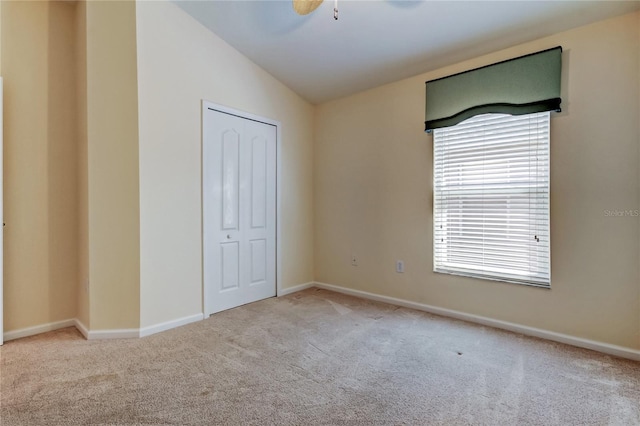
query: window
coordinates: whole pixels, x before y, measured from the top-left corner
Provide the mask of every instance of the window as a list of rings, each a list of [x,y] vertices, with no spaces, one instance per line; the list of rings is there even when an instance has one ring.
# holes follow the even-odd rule
[[[550,288],[549,219],[549,112],[522,115],[486,114],[475,116],[454,126],[434,129],[434,271]]]

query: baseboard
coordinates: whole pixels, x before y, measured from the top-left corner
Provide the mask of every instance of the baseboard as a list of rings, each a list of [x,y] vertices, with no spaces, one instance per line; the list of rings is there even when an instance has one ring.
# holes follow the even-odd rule
[[[423,311],[438,315],[457,319],[528,335],[587,349],[636,361],[640,361],[640,351],[634,349],[591,340],[546,330],[526,326],[518,324],[466,313],[410,301],[348,288],[320,282],[315,282],[316,287],[358,297]]]
[[[75,319],[66,319],[68,320],[63,320],[39,325],[11,331],[5,332],[3,334],[3,339],[5,342],[8,341],[31,336],[64,328],[71,327],[75,326]]]
[[[117,329],[95,330],[89,330],[85,336],[86,340],[96,340],[119,339],[124,339],[139,338],[139,329],[135,328],[130,329]]]
[[[203,314],[201,313],[154,325],[141,328],[96,330],[90,330],[78,319],[70,319],[7,332],[3,335],[4,341],[8,341],[35,335],[68,327],[74,327],[88,340],[137,338],[147,336],[198,321],[203,320]]]
[[[75,320],[74,318],[74,324],[77,330],[83,335],[85,339],[89,340],[89,332],[86,326],[80,320],[76,318]]]
[[[83,336],[88,340],[112,339],[131,338],[135,338],[139,337],[139,333],[138,329],[118,329],[96,330],[90,330],[78,319],[74,319],[74,325]]]
[[[307,289],[313,287],[317,285],[317,283],[313,282],[310,282],[306,283],[282,289],[279,290],[277,296],[279,297],[284,296]]]
[[[165,322],[150,326],[144,327],[139,330],[139,337],[144,337],[164,331],[185,325],[191,323],[203,320],[204,315],[201,313]]]

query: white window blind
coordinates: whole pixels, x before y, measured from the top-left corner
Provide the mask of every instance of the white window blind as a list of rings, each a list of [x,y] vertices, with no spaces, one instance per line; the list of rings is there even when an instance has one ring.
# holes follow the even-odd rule
[[[549,221],[549,112],[524,115],[486,114],[473,117],[454,126],[434,130],[434,271],[540,286],[550,288]]]

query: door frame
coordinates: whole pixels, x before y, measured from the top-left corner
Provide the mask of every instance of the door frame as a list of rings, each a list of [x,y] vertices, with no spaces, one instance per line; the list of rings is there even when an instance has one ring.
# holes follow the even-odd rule
[[[202,287],[202,310],[205,319],[210,315],[210,307],[206,305],[208,304],[208,292],[204,277],[204,269],[205,265],[204,256],[204,166],[205,168],[204,147],[205,138],[204,129],[204,122],[207,110],[212,110],[263,123],[275,126],[276,130],[276,298],[281,295],[282,274],[281,237],[281,192],[282,175],[281,146],[281,142],[282,126],[280,121],[275,120],[229,107],[209,101],[203,99],[201,111],[201,142],[200,151],[201,159],[200,163],[201,202],[201,265]]]

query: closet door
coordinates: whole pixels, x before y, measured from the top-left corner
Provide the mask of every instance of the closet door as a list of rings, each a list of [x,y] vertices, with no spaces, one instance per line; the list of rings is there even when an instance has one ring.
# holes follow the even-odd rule
[[[276,295],[276,126],[219,111],[208,109],[204,112],[203,180],[204,272],[207,315]]]

